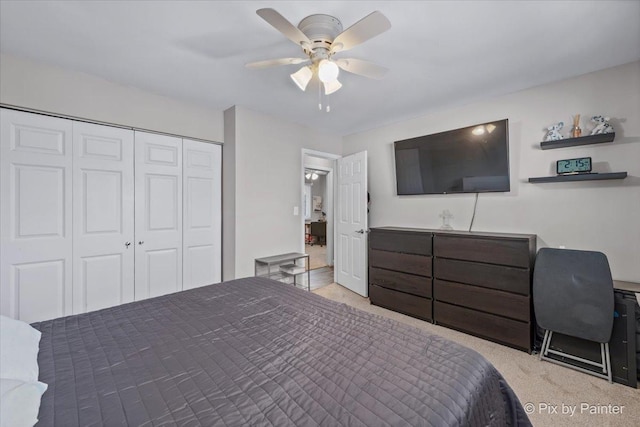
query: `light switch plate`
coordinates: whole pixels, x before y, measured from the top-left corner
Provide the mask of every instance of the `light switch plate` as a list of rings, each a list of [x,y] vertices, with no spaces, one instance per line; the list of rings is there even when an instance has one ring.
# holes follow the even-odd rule
[[[293,209],[293,214],[294,216],[298,216],[299,214],[299,208],[298,206],[294,206]]]

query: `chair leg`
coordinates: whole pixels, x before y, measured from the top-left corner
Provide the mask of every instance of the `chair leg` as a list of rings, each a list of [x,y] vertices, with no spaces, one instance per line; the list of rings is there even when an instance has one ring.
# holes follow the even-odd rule
[[[551,336],[552,332],[549,330],[545,330],[545,334],[543,340],[542,346],[540,350],[539,359],[539,360],[543,360],[543,356],[547,356],[546,355],[548,348],[548,344],[549,344],[551,340]]]
[[[612,374],[610,357],[609,344],[608,342],[606,343],[601,343],[601,345],[603,349],[605,354],[606,360],[602,360],[605,361],[605,366],[606,372],[603,372],[605,375],[606,373],[609,383],[612,383]]]
[[[589,374],[605,379],[612,383],[612,376],[610,356],[609,347],[608,343],[600,343],[601,353],[601,363],[599,363],[557,350],[551,349],[550,346],[553,334],[553,331],[545,330],[545,334],[539,357],[539,360],[544,360],[563,366]],[[582,363],[588,364],[596,367],[602,369],[602,374],[596,371],[590,369],[586,369],[548,356],[549,353],[566,358],[572,359]]]

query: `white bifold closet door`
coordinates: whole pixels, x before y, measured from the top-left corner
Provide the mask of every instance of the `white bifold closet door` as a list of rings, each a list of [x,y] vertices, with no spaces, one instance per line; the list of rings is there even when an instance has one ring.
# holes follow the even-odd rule
[[[221,146],[203,142],[183,139],[183,187],[184,191],[183,228],[183,289],[189,289],[220,282],[221,278]]]
[[[30,322],[72,314],[72,121],[46,116],[0,109],[0,284],[0,314]]]
[[[5,109],[0,109],[0,314],[32,322],[95,310],[219,282],[221,277],[221,146],[204,142]]]
[[[164,135],[135,131],[135,301],[182,290],[182,139]]]
[[[73,121],[73,310],[74,314],[95,310],[133,301],[134,297],[134,151],[133,131],[124,129]]]

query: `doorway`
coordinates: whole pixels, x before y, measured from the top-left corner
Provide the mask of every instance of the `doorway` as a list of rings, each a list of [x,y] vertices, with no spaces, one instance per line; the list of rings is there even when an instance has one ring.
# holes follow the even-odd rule
[[[303,149],[302,154],[301,176],[302,182],[302,209],[300,234],[301,238],[301,246],[304,252],[310,255],[310,269],[321,272],[328,284],[333,282],[334,248],[334,174],[335,162],[339,155]]]
[[[328,204],[328,198],[327,177],[329,171],[307,167],[305,170],[305,198],[304,202],[305,226],[305,253],[309,254],[310,269],[314,270],[320,268],[328,266],[330,262],[327,255],[327,220],[326,207]]]

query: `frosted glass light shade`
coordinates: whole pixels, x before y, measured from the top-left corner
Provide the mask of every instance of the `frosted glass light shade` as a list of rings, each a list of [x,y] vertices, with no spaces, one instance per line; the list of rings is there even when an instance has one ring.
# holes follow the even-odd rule
[[[339,69],[338,65],[334,62],[326,59],[320,61],[318,68],[318,76],[320,80],[324,83],[333,82],[337,80],[339,73]]]
[[[296,72],[290,75],[291,78],[302,91],[305,91],[307,86],[313,75],[311,68],[306,65]]]
[[[340,89],[343,85],[337,80],[330,82],[324,82],[323,85],[324,83],[325,94],[328,95],[333,93]]]

